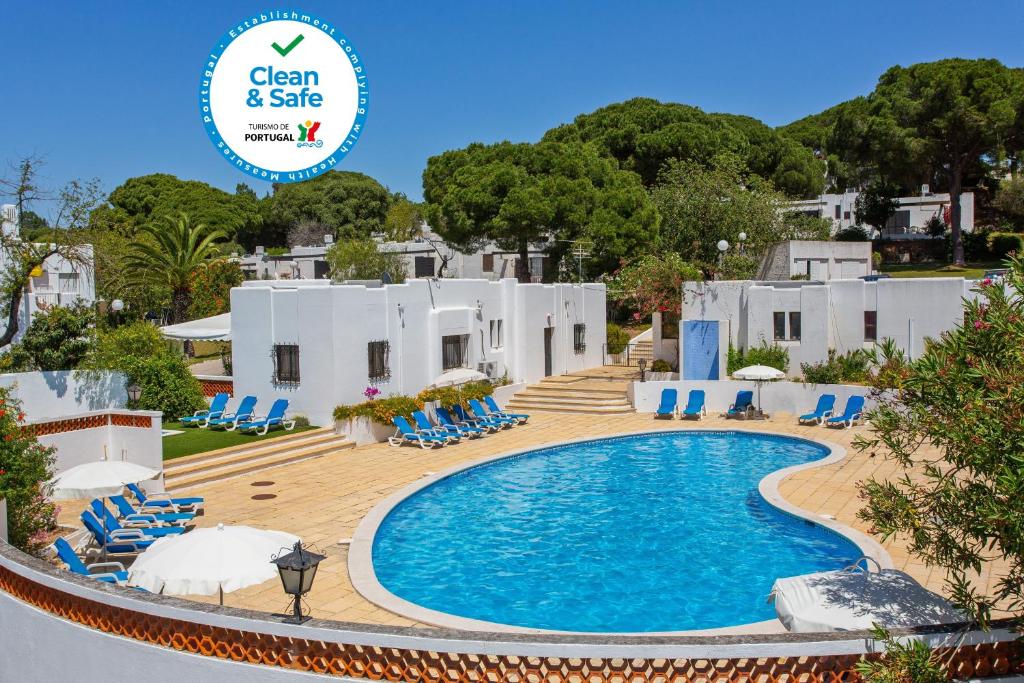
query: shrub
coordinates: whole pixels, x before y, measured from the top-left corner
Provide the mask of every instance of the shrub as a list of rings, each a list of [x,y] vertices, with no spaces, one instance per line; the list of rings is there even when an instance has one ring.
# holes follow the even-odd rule
[[[925,229],[928,234],[933,237],[941,237],[946,234],[947,227],[942,218],[937,215],[932,217],[925,223]]]
[[[806,382],[814,384],[835,384],[847,382],[861,383],[867,381],[871,362],[871,355],[862,350],[854,350],[839,356],[834,349],[829,349],[827,361],[819,363],[802,363],[801,368]]]
[[[749,349],[745,352],[730,345],[728,352],[727,370],[729,374],[748,366],[755,365],[763,365],[775,368],[783,372],[788,371],[789,361],[788,349],[774,344],[770,346],[763,340],[760,346]]]
[[[459,388],[452,386],[444,387],[432,387],[425,389],[418,394],[416,399],[423,403],[438,401],[443,406],[449,406],[462,402],[461,394]]]
[[[833,238],[836,241],[869,241],[870,237],[866,229],[861,226],[855,225],[838,231]]]
[[[673,370],[671,365],[666,361],[662,359],[656,359],[652,364],[650,368],[651,372],[672,372]]]
[[[293,417],[295,423],[295,427],[302,428],[309,427],[310,423],[309,418],[303,415],[297,415]]]
[[[878,251],[873,251],[871,256],[872,260],[872,265],[874,270],[880,270],[882,263],[883,259],[882,254]]]
[[[894,637],[882,627],[876,626],[872,629],[872,637],[884,645],[885,653],[880,660],[868,660],[864,657],[856,666],[857,671],[867,683],[943,683],[948,680],[940,660],[923,641],[915,640],[902,641]]]
[[[163,411],[163,420],[173,420],[182,415],[187,415],[206,406],[206,402],[199,382],[189,371],[183,360],[171,354],[167,353],[155,356],[127,358],[122,368],[127,376],[128,382],[138,384],[142,391],[138,401],[129,401],[128,406],[133,409]]]
[[[346,420],[358,417],[366,417],[381,425],[390,426],[395,416],[402,416],[412,420],[412,412],[423,408],[423,402],[417,398],[395,395],[387,398],[374,400],[352,405],[340,405],[335,408],[333,415],[335,420]]]
[[[989,234],[987,241],[989,251],[993,257],[1001,260],[1007,258],[1011,252],[1024,253],[1024,239],[1020,234],[1000,232],[994,232]]]
[[[96,319],[93,312],[86,304],[77,304],[72,306],[57,306],[34,316],[21,341],[20,346],[31,368],[44,371],[69,370],[77,368],[91,351],[93,344],[92,327]]]
[[[21,429],[25,417],[21,410],[21,403],[13,396],[10,387],[0,387],[0,498],[6,499],[8,511],[8,530],[10,543],[27,552],[37,552],[45,546],[49,532],[55,528],[57,510],[44,494],[43,486],[53,475],[54,449],[39,444],[31,431]]]
[[[465,384],[459,387],[460,399],[459,403],[464,403],[472,399],[481,400],[485,397],[493,393],[494,387],[488,382],[479,381],[481,382],[473,382]]]
[[[630,339],[629,334],[619,326],[613,323],[607,323],[606,328],[607,352],[610,354],[618,354],[624,351],[628,344]]]

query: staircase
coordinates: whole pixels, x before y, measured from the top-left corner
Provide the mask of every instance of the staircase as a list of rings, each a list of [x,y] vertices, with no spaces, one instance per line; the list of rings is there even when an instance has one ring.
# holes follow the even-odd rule
[[[592,379],[582,377],[562,376],[547,378],[517,393],[508,403],[505,408],[512,412],[529,412],[534,411],[585,414],[625,414],[635,412],[627,398],[626,390],[627,382]]]
[[[164,468],[165,486],[168,491],[175,491],[201,484],[205,484],[329,454],[355,447],[354,443],[335,433],[333,428],[325,427],[256,442],[178,458],[166,462]]]

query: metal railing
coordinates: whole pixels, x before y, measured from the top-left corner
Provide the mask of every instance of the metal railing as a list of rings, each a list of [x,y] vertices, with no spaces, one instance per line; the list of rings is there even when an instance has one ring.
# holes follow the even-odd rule
[[[604,344],[604,351],[609,364],[614,366],[633,367],[639,367],[639,362],[641,359],[646,361],[646,365],[648,369],[653,361],[653,349],[649,343],[637,342],[632,342],[625,345],[620,353],[613,354],[609,352],[608,344]]]

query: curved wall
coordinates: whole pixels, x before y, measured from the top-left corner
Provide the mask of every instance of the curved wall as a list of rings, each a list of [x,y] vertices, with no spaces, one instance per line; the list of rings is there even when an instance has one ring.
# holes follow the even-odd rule
[[[68,574],[0,542],[0,619],[5,641],[0,651],[0,680],[102,682],[139,675],[152,682],[192,680],[259,681],[302,680],[313,674],[390,681],[561,681],[662,680],[778,681],[795,678],[810,683],[852,679],[854,666],[863,653],[872,653],[873,642],[865,632],[702,637],[620,637],[519,635],[369,626],[342,622],[312,621],[303,626],[284,625],[268,614],[207,605],[110,586]],[[954,654],[947,649],[959,636],[944,629],[921,629],[912,634],[951,654],[956,677],[982,677],[1024,671],[1018,658],[1011,660],[1012,633],[1003,628],[986,633],[968,632]]]

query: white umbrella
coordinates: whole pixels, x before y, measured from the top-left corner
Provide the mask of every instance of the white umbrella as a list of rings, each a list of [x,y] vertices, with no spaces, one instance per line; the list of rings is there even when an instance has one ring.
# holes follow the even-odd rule
[[[743,368],[732,373],[732,377],[739,379],[753,381],[757,382],[758,396],[758,412],[762,414],[761,405],[761,386],[763,382],[779,380],[784,378],[785,374],[781,371],[773,367],[761,365],[756,365]]]
[[[106,497],[119,494],[127,484],[135,484],[158,477],[160,471],[124,461],[95,461],[73,467],[56,476],[50,483],[52,490],[51,497],[55,500],[70,500],[87,498]]]
[[[894,569],[883,569],[873,573],[848,569],[777,579],[771,593],[779,619],[790,632],[809,632],[865,630],[876,624],[889,628],[911,627],[926,625],[963,622],[968,618],[946,600],[926,589],[905,573]]]
[[[484,381],[488,379],[486,375],[480,372],[466,368],[457,368],[445,372],[436,378],[430,386],[434,387],[453,386],[479,381]]]
[[[214,528],[198,528],[184,534],[165,537],[156,541],[136,559],[129,571],[128,585],[173,595],[213,595],[219,593],[223,605],[223,592],[230,592],[268,581],[279,574],[271,559],[283,549],[291,548],[299,539],[294,534],[242,526],[227,526],[219,524]]]

